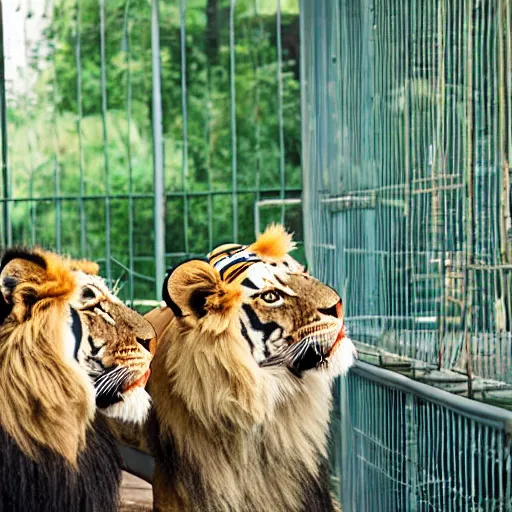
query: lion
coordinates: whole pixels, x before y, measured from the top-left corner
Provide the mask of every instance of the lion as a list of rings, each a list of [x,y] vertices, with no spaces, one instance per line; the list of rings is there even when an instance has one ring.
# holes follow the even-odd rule
[[[353,343],[345,336],[341,298],[334,290],[309,275],[288,253],[296,246],[282,226],[272,225],[251,246],[223,245],[210,253],[207,261],[193,260],[182,263],[169,273],[162,288],[166,306],[145,315],[157,329],[157,344],[148,388],[153,400],[153,411],[147,424],[147,442],[155,460],[153,486],[155,511],[325,512],[341,509],[331,495],[327,452],[332,381],[352,365],[356,355]]]
[[[71,511],[117,511],[121,476],[121,462],[115,439],[103,415],[127,421],[141,422],[149,412],[150,399],[144,388],[149,376],[152,355],[148,349],[155,337],[154,329],[145,319],[127,307],[112,294],[98,274],[98,266],[93,262],[71,260],[40,249],[11,249],[4,252],[0,264],[0,511],[18,512]]]

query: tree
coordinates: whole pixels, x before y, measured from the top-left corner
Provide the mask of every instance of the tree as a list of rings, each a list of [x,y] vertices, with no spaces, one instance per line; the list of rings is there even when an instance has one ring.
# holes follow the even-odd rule
[[[99,1],[79,0],[80,11],[76,3],[63,0],[55,3],[53,15],[43,38],[33,50],[33,66],[39,72],[32,99],[14,97],[9,111],[10,159],[16,197],[80,196],[82,185],[89,198],[18,204],[13,214],[16,241],[36,241],[54,249],[57,243],[56,229],[60,215],[62,251],[80,255],[80,212],[85,212],[87,237],[84,257],[103,259],[106,245],[105,200],[90,197],[106,194],[125,196],[110,201],[110,240],[115,276],[124,281],[130,261],[129,240],[133,237],[135,270],[143,275],[154,276],[153,248],[152,153],[151,11],[147,0],[111,0],[104,2],[105,38],[105,59],[102,63]],[[237,0],[235,15],[235,103],[231,97],[229,31],[229,0],[188,0],[185,15],[185,53],[182,59],[180,2],[160,2],[160,23],[163,125],[164,129],[167,233],[166,248],[171,265],[186,254],[205,253],[214,245],[232,239],[232,213],[233,153],[236,149],[239,241],[250,242],[254,232],[253,206],[256,198],[279,196],[281,148],[285,153],[286,187],[290,190],[300,190],[300,98],[297,72],[298,18],[296,2],[282,2],[283,62],[282,66],[283,118],[279,119],[278,99],[275,1],[260,0],[256,11],[254,1]],[[142,278],[135,280],[135,294],[141,298],[153,296],[154,285]],[[279,144],[281,127],[285,137],[284,149]],[[107,80],[102,90],[102,64]],[[236,123],[236,147],[232,134]]]

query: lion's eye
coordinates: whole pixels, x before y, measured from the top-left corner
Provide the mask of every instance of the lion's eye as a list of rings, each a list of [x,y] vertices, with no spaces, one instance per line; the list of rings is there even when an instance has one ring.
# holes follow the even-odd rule
[[[271,304],[276,302],[280,300],[280,295],[275,291],[270,291],[264,292],[260,297],[267,303]]]

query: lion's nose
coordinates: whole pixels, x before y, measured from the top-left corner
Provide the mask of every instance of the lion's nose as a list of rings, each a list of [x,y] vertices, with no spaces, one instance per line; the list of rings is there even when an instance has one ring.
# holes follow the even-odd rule
[[[318,309],[319,312],[325,315],[332,316],[336,318],[340,319],[343,317],[343,313],[342,302],[340,298],[337,303],[332,306],[328,308],[326,308]]]

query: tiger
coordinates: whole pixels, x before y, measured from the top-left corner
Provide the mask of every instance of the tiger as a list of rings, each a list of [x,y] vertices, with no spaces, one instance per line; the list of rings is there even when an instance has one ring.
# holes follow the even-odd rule
[[[84,260],[73,260],[42,249],[11,248],[5,251],[0,260],[0,411],[0,511],[19,512],[68,510],[79,511],[114,511],[118,509],[121,463],[115,438],[105,418],[112,417],[125,421],[142,422],[149,412],[150,398],[144,388],[149,377],[155,333],[150,323],[137,313],[126,306],[112,293],[98,274],[98,265]]]
[[[295,247],[292,237],[281,225],[271,225],[252,245],[225,244],[212,251],[205,260],[188,260],[169,272],[163,285],[164,305],[145,316],[156,327],[157,343],[149,385],[153,406],[146,428],[147,445],[155,460],[153,480],[154,510],[159,512],[178,511],[238,511],[323,512],[341,509],[331,494],[327,450],[333,379],[347,372],[357,355],[353,344],[345,333],[342,301],[337,292],[313,277],[289,254]]]

